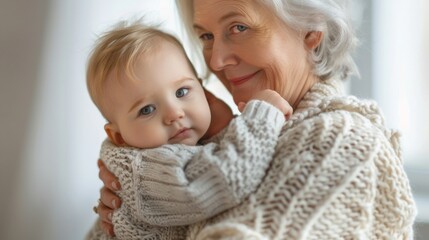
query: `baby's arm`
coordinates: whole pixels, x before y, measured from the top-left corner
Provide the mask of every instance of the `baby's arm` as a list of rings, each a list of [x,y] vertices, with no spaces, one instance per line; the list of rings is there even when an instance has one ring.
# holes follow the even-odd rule
[[[138,222],[131,219],[132,215],[123,210],[119,210],[115,212],[114,223],[113,221],[114,226],[115,236],[109,236],[101,227],[100,223],[101,219],[97,219],[90,230],[85,237],[85,240],[140,240],[144,239],[163,240],[181,240],[186,238],[187,226],[163,227],[150,225],[142,222]]]
[[[250,101],[244,109],[243,114],[232,121],[224,131],[222,139],[219,143],[213,143],[203,146],[166,145],[160,148],[141,151],[130,155],[133,159],[132,175],[125,178],[111,169],[119,178],[122,186],[136,194],[120,194],[124,203],[135,209],[136,217],[150,224],[166,226],[190,224],[210,217],[239,203],[252,192],[256,190],[265,173],[273,154],[278,135],[284,122],[284,114],[270,104],[260,101]],[[101,159],[108,159],[112,157],[107,154]],[[276,97],[271,97],[277,101]]]

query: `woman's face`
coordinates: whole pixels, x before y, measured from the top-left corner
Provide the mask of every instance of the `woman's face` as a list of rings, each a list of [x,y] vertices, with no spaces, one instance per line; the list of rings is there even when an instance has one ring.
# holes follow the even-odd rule
[[[271,89],[280,93],[293,107],[308,89],[308,81],[314,80],[309,62],[307,61],[308,49],[305,44],[306,34],[294,30],[285,25],[271,10],[256,1],[242,0],[194,0],[194,28],[203,45],[203,53],[205,61],[209,68],[222,82],[231,93],[236,103],[242,101],[247,102],[255,92],[265,89]]]

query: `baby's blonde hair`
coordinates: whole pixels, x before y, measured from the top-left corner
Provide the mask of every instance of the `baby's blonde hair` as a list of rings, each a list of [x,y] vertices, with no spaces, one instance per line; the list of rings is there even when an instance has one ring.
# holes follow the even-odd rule
[[[139,20],[133,23],[121,22],[111,30],[106,32],[96,41],[95,46],[90,54],[87,66],[86,80],[89,93],[92,100],[105,118],[109,120],[104,111],[102,104],[103,86],[109,74],[115,74],[117,81],[122,77],[131,79],[135,79],[134,70],[134,66],[141,55],[150,51],[156,50],[162,40],[165,40],[179,47],[183,52],[191,68],[196,76],[196,71],[188,58],[182,45],[177,38],[170,34],[153,27],[142,24]]]

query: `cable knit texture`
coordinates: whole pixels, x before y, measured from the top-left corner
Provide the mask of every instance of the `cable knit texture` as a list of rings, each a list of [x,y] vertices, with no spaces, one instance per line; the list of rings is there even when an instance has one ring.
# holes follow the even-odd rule
[[[186,226],[209,218],[244,201],[247,196],[256,190],[263,178],[273,156],[278,137],[285,122],[283,114],[276,108],[265,102],[254,100],[247,104],[242,114],[231,121],[227,128],[214,138],[212,142],[203,146],[167,145],[158,148],[150,149],[125,148],[117,147],[107,140],[103,143],[100,157],[106,164],[110,171],[116,175],[121,183],[122,189],[118,194],[123,202],[120,208],[114,212],[112,220],[117,239],[186,239]],[[86,239],[112,239],[105,235],[101,230],[97,220]]]
[[[374,102],[358,100],[354,97],[342,95],[341,82],[333,80],[316,83],[300,103],[293,116],[284,126],[278,139],[273,157],[262,181],[258,186],[256,192],[252,193],[238,205],[211,218],[191,225],[186,232],[186,239],[304,239],[413,239],[412,226],[417,213],[407,177],[404,171],[399,144],[399,134],[385,127],[382,115]],[[205,194],[216,200],[218,194],[223,196],[224,192],[218,192],[218,188],[207,188]],[[247,178],[225,176],[230,188],[236,190],[231,185]],[[230,166],[234,169],[223,173],[230,174],[240,171],[243,165]],[[211,165],[207,168],[201,168],[202,173],[215,166]],[[252,130],[248,132],[239,134],[250,134]]]
[[[239,205],[208,220],[192,225],[188,230],[187,239],[248,239],[249,235],[256,239],[413,239],[412,226],[417,213],[407,177],[404,171],[400,154],[398,133],[385,127],[382,115],[374,102],[358,100],[354,97],[342,95],[341,82],[330,80],[315,84],[301,102],[291,119],[285,124],[275,150],[274,157],[263,181],[256,192]]]

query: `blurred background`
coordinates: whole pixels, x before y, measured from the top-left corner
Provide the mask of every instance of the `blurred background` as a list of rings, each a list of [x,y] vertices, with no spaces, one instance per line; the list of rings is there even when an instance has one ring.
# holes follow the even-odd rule
[[[68,240],[83,239],[96,217],[92,210],[98,198],[100,185],[96,163],[100,145],[105,136],[103,128],[104,121],[90,100],[85,86],[85,67],[88,54],[97,35],[120,20],[140,17],[144,15],[155,22],[164,22],[164,28],[180,35],[173,0],[142,1],[136,0],[51,0],[0,0],[0,203],[0,239],[11,240],[37,239],[44,240]],[[386,116],[388,126],[401,130],[405,169],[410,179],[419,210],[416,226],[415,239],[429,239],[429,162],[429,2],[425,0],[373,0],[354,0],[350,8],[362,43],[355,56],[361,72],[361,79],[352,79],[348,84],[349,92],[362,98],[369,98],[378,101]],[[224,96],[221,88],[213,80],[209,87],[218,95]]]

